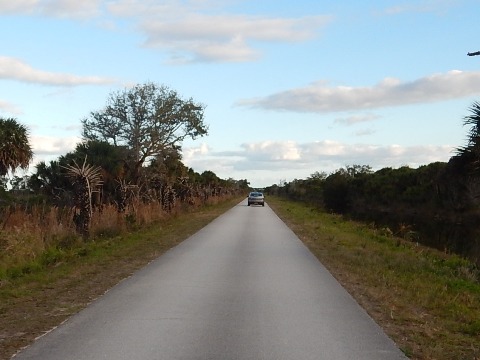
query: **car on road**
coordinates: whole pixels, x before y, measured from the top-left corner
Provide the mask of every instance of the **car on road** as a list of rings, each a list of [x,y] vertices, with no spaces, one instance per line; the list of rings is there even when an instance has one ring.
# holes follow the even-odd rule
[[[249,194],[247,204],[248,202],[248,206],[253,205],[260,205],[264,206],[265,205],[264,200],[264,196],[262,192],[254,191],[256,192],[250,192]]]

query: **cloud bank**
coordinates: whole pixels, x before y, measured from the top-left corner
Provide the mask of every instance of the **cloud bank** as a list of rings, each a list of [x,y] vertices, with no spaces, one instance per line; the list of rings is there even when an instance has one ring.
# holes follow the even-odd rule
[[[351,144],[328,140],[303,143],[291,141],[268,141],[242,144],[240,149],[236,151],[220,152],[215,151],[204,144],[196,148],[186,148],[183,152],[184,163],[198,171],[211,170],[221,177],[247,178],[251,178],[252,173],[267,174],[262,184],[256,184],[256,186],[266,186],[274,184],[280,179],[306,178],[316,171],[324,171],[330,173],[342,167],[353,164],[368,165],[375,170],[387,167],[409,166],[413,168],[439,161],[447,162],[453,154],[454,147],[449,145],[439,146],[428,145],[412,146],[361,144]]]

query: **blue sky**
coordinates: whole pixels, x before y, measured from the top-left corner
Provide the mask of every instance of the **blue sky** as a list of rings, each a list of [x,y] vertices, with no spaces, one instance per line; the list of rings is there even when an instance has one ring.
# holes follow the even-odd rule
[[[198,172],[210,169],[222,178],[248,179],[252,186],[260,187],[307,177],[317,171],[331,172],[346,165],[369,165],[375,170],[385,167],[418,166],[437,161],[448,161],[455,148],[465,144],[467,129],[461,125],[473,102],[480,99],[480,56],[470,58],[466,53],[480,50],[479,0],[428,0],[342,1],[300,0],[296,1],[178,0],[0,0],[0,117],[14,117],[28,126],[35,155],[32,167],[40,161],[49,161],[72,150],[80,140],[81,119],[105,105],[109,94],[138,83],[153,82],[170,87],[181,95],[206,105],[205,121],[209,126],[209,136],[183,143],[183,162]]]

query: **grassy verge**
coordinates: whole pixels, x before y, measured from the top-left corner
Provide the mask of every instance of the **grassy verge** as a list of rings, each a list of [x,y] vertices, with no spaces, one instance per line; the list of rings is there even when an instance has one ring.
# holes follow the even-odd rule
[[[382,327],[385,331],[411,359],[480,359],[480,286],[478,269],[466,260],[431,249],[403,239],[394,237],[387,231],[376,229],[360,223],[343,220],[340,216],[323,213],[306,205],[269,196],[268,203],[330,271]]]
[[[0,277],[0,359],[9,359],[15,352],[32,342],[35,338],[56,326],[73,314],[79,311],[114,285],[199,230],[224,212],[238,203],[243,197],[203,207],[190,212],[181,214],[144,227],[136,231],[109,237],[98,238],[78,246],[67,248],[50,248],[40,256],[20,266],[4,270]]]

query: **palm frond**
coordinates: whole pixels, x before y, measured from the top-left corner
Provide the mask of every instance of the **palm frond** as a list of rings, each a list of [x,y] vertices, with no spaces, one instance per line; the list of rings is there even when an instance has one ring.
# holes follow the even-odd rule
[[[97,188],[102,185],[102,171],[101,167],[91,165],[86,163],[87,157],[85,157],[84,162],[81,167],[74,159],[74,165],[61,166],[67,170],[67,174],[74,182],[84,179],[86,180],[92,190]]]

